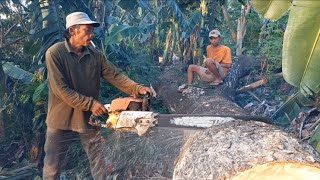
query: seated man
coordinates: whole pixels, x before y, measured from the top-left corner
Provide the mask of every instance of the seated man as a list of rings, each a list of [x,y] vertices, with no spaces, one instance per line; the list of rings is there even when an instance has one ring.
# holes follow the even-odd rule
[[[187,84],[183,84],[182,86],[179,86],[179,91],[181,91],[186,88],[187,88],[187,86],[192,84],[193,80],[193,74],[196,73],[200,78],[203,81],[209,82],[212,85],[218,85],[222,83],[223,83],[223,79],[225,78],[228,71],[231,66],[232,61],[231,56],[231,51],[229,47],[220,44],[221,36],[220,32],[217,30],[213,30],[209,33],[209,37],[210,45],[208,45],[206,49],[207,53],[207,58],[205,58],[204,63],[205,67],[200,66],[196,65],[189,65],[188,70],[188,80]]]

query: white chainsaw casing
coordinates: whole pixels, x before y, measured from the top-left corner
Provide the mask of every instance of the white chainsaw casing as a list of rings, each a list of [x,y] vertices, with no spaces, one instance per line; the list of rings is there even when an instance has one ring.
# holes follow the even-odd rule
[[[122,111],[119,116],[119,118],[115,127],[115,129],[128,128],[134,128],[136,132],[139,136],[142,136],[146,134],[151,127],[154,127],[157,122],[157,121],[155,117],[158,114],[153,112],[147,111]]]

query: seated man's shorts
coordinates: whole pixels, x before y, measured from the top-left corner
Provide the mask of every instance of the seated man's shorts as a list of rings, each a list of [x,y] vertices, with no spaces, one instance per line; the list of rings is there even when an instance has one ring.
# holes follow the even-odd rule
[[[202,81],[211,82],[215,81],[215,78],[212,72],[206,68],[201,66],[199,67],[200,69],[200,75],[199,73],[200,78]],[[225,75],[223,67],[217,62],[214,61],[215,64],[218,70],[222,80],[223,78],[224,80]],[[207,69],[209,73],[208,74],[206,73]]]

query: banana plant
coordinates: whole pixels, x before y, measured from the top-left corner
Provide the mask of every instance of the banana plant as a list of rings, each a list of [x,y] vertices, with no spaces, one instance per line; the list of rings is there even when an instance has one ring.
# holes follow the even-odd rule
[[[254,0],[253,3],[255,10],[270,20],[277,20],[286,12],[290,9],[289,18],[286,31],[285,31],[282,54],[282,67],[284,79],[293,86],[299,87],[301,92],[305,95],[313,96],[319,92],[320,88],[320,60],[319,62],[320,54],[320,15],[318,11],[320,7],[320,1],[276,0]]]

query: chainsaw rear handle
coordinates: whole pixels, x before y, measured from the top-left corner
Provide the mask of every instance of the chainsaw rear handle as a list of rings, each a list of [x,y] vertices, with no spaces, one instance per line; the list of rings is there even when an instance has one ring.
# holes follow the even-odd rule
[[[108,113],[105,113],[105,114],[98,116],[93,115],[93,114],[89,117],[89,121],[88,123],[93,126],[102,126],[100,125],[106,123],[106,119],[107,120],[109,116]]]
[[[148,111],[151,109],[149,108],[150,104],[151,95],[148,91],[147,93],[143,95],[142,102],[142,111]]]

